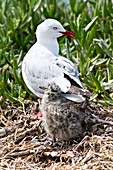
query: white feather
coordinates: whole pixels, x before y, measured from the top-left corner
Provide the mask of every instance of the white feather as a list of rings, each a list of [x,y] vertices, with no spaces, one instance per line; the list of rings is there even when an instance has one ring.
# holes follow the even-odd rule
[[[77,103],[80,103],[85,101],[85,99],[82,95],[70,94],[62,94],[62,96],[68,99]]]

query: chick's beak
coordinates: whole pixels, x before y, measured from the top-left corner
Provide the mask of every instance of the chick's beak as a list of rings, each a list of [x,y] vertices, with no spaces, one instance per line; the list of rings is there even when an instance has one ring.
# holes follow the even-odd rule
[[[74,33],[70,31],[66,30],[65,32],[59,32],[62,33],[64,35],[68,36],[72,38],[75,38],[76,37]]]

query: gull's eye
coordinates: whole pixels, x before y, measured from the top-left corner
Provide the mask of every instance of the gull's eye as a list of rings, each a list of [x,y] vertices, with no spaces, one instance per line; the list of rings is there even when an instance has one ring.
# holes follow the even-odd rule
[[[54,31],[55,30],[59,29],[57,27],[53,27]]]

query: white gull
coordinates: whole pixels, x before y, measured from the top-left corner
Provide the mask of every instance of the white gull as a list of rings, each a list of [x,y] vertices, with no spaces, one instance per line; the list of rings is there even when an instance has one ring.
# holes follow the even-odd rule
[[[66,35],[70,37],[75,37],[73,33],[64,29],[60,22],[54,19],[47,19],[39,25],[38,26],[36,32],[37,41],[30,49],[24,58],[22,65],[22,72],[23,78],[28,88],[37,96],[41,98],[43,97],[44,91],[48,86],[50,84],[54,82],[57,86],[58,85],[62,92],[62,95],[70,100],[77,102],[83,102],[85,99],[82,95],[76,94],[69,92],[71,88],[72,85],[80,88],[83,89],[83,86],[78,77],[78,71],[74,64],[68,59],[64,57],[59,55],[59,46],[57,40],[57,38],[61,36]]]

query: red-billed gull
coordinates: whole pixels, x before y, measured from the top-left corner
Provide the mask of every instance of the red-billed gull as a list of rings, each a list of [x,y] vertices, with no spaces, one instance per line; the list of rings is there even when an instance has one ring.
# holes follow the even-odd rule
[[[78,77],[78,71],[74,64],[68,59],[64,57],[59,55],[59,46],[57,40],[58,37],[65,35],[74,38],[75,36],[73,33],[64,29],[60,22],[54,19],[47,19],[39,25],[38,26],[36,32],[37,41],[30,49],[24,58],[22,65],[22,72],[23,78],[28,88],[37,96],[41,98],[43,97],[44,91],[48,85],[54,82],[60,89],[62,93],[63,97],[68,98],[68,99],[79,103],[79,102],[83,102],[85,99],[82,95],[77,92],[71,93],[71,87],[73,86],[81,88],[79,89],[84,89],[83,86]]]

